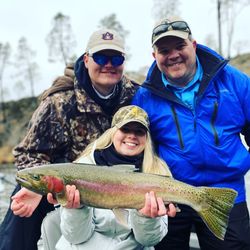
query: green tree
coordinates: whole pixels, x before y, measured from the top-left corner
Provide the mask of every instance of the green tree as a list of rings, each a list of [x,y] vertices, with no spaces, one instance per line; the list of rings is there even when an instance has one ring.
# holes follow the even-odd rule
[[[205,45],[215,50],[216,51],[218,51],[217,44],[216,40],[212,33],[208,34],[207,34],[204,41]]]
[[[125,38],[129,35],[129,31],[124,29],[124,28],[121,23],[117,20],[117,18],[116,14],[113,13],[101,19],[99,24],[98,27],[101,28],[105,28],[112,29],[118,32],[123,39],[127,39]]]
[[[126,41],[127,36],[129,35],[129,31],[125,29],[121,23],[117,20],[117,18],[116,14],[113,13],[101,19],[99,23],[98,28],[105,28],[112,29],[119,33],[122,38]],[[127,60],[128,60],[130,56],[129,53],[129,48],[130,47],[126,46],[126,52],[127,50],[126,56]]]
[[[3,85],[3,76],[6,66],[9,62],[9,60],[11,52],[11,48],[9,43],[3,44],[4,43],[0,43],[0,99],[2,114],[2,121],[5,122],[6,122],[5,108],[4,103],[4,94],[6,90]]]
[[[170,16],[174,16],[179,15],[180,11],[179,12],[180,2],[179,0],[153,0],[153,4],[152,13],[155,20],[157,21],[161,19],[166,18]]]
[[[219,39],[219,53],[223,54],[221,39],[222,41],[222,23],[224,27],[225,27],[227,36],[227,58],[231,58],[232,41],[233,41],[234,32],[237,18],[241,12],[246,6],[250,4],[250,0],[237,0],[239,1],[231,0],[217,0],[218,31],[220,32],[218,33]]]
[[[49,61],[52,62],[59,61],[63,61],[65,65],[66,65],[71,62],[74,55],[73,51],[76,46],[76,42],[72,29],[70,22],[70,17],[65,15],[61,13],[57,13],[53,19],[53,23],[52,28],[48,35],[47,34],[46,41],[48,46],[49,52]]]
[[[217,0],[217,14],[218,30],[218,50],[219,54],[222,54],[222,31],[221,24],[222,26],[221,15],[221,0]]]
[[[26,87],[23,81],[19,79],[14,83],[14,88],[17,93],[19,93],[18,95],[18,99],[24,98],[27,97],[27,93],[25,92],[26,88]]]
[[[18,71],[16,75],[15,76],[20,79],[20,77],[22,77],[29,82],[31,97],[34,97],[35,95],[34,87],[35,81],[38,77],[38,65],[35,61],[36,52],[29,47],[27,40],[25,37],[21,37],[18,42],[17,53],[15,63],[15,65]]]
[[[141,84],[145,81],[148,70],[148,66],[143,66],[145,67],[141,67],[139,70],[135,71],[127,71],[125,72],[127,76],[128,76],[135,81],[140,84]]]
[[[242,54],[243,54],[244,49],[249,48],[250,46],[250,41],[248,40],[239,40],[234,43],[234,48],[236,52],[236,56],[235,54],[236,57],[241,55]],[[249,65],[249,70],[250,68],[250,63]]]

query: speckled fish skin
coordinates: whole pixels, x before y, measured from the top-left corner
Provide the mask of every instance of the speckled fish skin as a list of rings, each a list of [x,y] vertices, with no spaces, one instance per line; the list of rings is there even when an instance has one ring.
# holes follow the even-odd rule
[[[135,172],[116,166],[110,167],[85,164],[66,163],[62,164],[51,164],[18,171],[16,179],[21,185],[33,191],[44,195],[50,192],[53,193],[61,204],[65,203],[66,199],[64,190],[66,185],[75,185],[80,192],[81,203],[85,205],[93,207],[110,209],[119,208],[130,208],[139,209],[144,206],[145,198],[145,194],[150,191],[154,191],[157,196],[162,198],[165,204],[172,202],[175,203],[188,205],[197,211],[210,230],[220,239],[224,239],[228,221],[229,214],[236,198],[237,192],[231,189],[221,188],[195,187],[165,176]]]

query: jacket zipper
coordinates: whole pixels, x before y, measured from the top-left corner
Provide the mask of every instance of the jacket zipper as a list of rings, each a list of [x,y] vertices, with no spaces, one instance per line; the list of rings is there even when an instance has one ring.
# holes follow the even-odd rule
[[[171,105],[171,110],[173,115],[177,130],[179,141],[181,149],[184,149],[184,144],[181,132],[180,126],[177,115],[175,110],[174,105]]]
[[[219,144],[219,139],[218,134],[215,127],[215,122],[217,117],[218,111],[218,103],[216,100],[214,103],[214,109],[211,119],[211,125],[214,136],[215,144],[217,147]]]

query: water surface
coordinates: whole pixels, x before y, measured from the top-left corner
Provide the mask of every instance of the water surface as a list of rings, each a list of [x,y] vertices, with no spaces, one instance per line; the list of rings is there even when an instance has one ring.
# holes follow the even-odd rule
[[[14,189],[16,184],[15,178],[15,174],[16,170],[14,166],[15,165],[0,165],[0,225],[4,217],[9,206],[10,198],[10,196]]]

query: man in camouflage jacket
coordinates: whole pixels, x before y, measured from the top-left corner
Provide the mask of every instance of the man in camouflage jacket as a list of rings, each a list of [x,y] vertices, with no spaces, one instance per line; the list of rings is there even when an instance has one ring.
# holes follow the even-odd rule
[[[56,79],[51,88],[46,91],[42,96],[40,105],[34,113],[31,120],[27,134],[21,143],[14,148],[15,163],[18,170],[43,164],[65,162],[70,162],[76,159],[89,143],[101,135],[106,129],[110,127],[113,114],[122,106],[129,104],[138,86],[123,75],[124,63],[124,43],[122,39],[115,31],[105,29],[94,32],[89,40],[86,51],[75,63],[74,71],[75,77],[63,76]],[[17,186],[13,193],[11,206],[0,228],[0,250],[30,250],[37,249],[37,242],[40,236],[40,229],[41,223],[45,215],[50,211],[54,209],[52,205],[47,202],[46,198],[32,192],[24,188]]]
[[[17,166],[18,170],[42,164],[64,162],[70,162],[76,159],[89,143],[99,137],[106,129],[110,128],[112,115],[116,111],[121,107],[129,104],[135,92],[137,85],[129,80],[127,77],[123,76],[121,80],[121,90],[117,105],[113,109],[111,114],[105,113],[102,107],[93,100],[80,85],[76,77],[71,89],[56,92],[51,94],[43,100],[33,115],[30,124],[29,131],[23,140],[14,150],[15,162]],[[64,81],[65,77],[59,77],[56,83],[60,84],[60,81]]]

